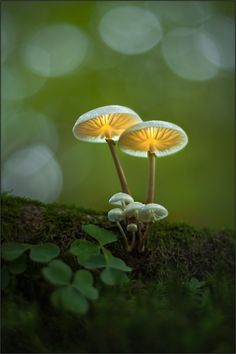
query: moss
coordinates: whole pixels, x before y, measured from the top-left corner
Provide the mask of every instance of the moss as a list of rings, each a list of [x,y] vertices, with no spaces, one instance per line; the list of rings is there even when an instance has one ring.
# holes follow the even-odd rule
[[[142,276],[146,279],[157,278],[161,278],[166,276],[173,271],[177,271],[182,277],[187,278],[194,276],[200,279],[208,274],[213,272],[220,267],[224,269],[226,274],[233,276],[234,254],[234,250],[233,231],[229,230],[214,231],[207,229],[196,228],[183,223],[171,223],[162,221],[153,225],[150,231],[149,251],[144,254],[135,254],[127,255],[124,251],[121,244],[117,243],[109,247],[114,254],[123,259],[132,267],[134,276]],[[54,242],[59,245],[62,251],[62,255],[67,261],[73,265],[73,261],[66,251],[73,240],[77,238],[85,238],[87,237],[81,229],[84,224],[92,223],[113,231],[119,235],[116,227],[108,221],[105,213],[94,211],[73,206],[67,206],[59,204],[44,204],[37,201],[33,201],[25,198],[13,197],[3,194],[2,197],[2,239],[8,241],[15,241],[35,243]]]
[[[3,343],[2,351],[8,353],[13,352],[72,353],[95,352],[99,353],[110,352],[146,352],[155,353],[181,352],[234,353],[234,289],[233,285],[234,269],[234,233],[230,230],[213,230],[193,227],[183,223],[171,223],[163,221],[153,225],[150,231],[149,250],[143,254],[135,253],[127,256],[119,242],[110,245],[113,254],[124,259],[133,269],[129,284],[120,288],[104,286],[94,277],[100,293],[99,300],[92,304],[89,313],[85,316],[77,316],[54,309],[51,305],[49,295],[54,288],[42,279],[41,265],[28,261],[28,267],[24,274],[12,277],[10,285],[3,293],[2,334]],[[35,243],[54,242],[60,246],[62,258],[75,269],[79,268],[75,258],[68,253],[68,247],[75,238],[86,238],[81,225],[92,223],[113,231],[118,234],[114,225],[107,221],[106,214],[76,207],[57,204],[49,205],[23,198],[12,197],[5,194],[2,197],[2,241],[14,241]],[[205,282],[199,289],[190,288],[192,276]]]

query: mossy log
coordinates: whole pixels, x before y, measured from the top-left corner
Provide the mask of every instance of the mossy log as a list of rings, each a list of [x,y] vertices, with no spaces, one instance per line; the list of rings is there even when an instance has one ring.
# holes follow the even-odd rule
[[[184,223],[170,223],[162,220],[151,227],[149,238],[149,249],[143,254],[136,253],[128,254],[124,252],[121,241],[109,247],[113,254],[123,259],[133,270],[133,277],[140,276],[144,279],[150,279],[158,277],[165,277],[174,270],[180,276],[189,278],[193,276],[202,279],[206,275],[213,272],[217,269],[222,268],[226,274],[233,276],[234,262],[234,234],[232,230],[223,229],[218,231],[202,228],[196,228]],[[71,206],[56,204],[46,204],[24,198],[14,197],[2,194],[2,241],[14,241],[32,243],[54,242],[59,246],[64,257],[69,257],[67,250],[73,240],[88,237],[82,230],[82,225],[89,224],[94,224],[112,231],[119,236],[119,232],[116,226],[107,220],[106,213]]]
[[[10,284],[3,292],[2,303],[2,352],[9,353],[142,353],[146,352],[151,353],[230,353],[234,352],[234,289],[233,285],[234,267],[234,249],[233,232],[229,230],[215,231],[197,228],[181,223],[171,223],[162,221],[153,225],[150,230],[148,251],[142,254],[136,253],[126,254],[120,241],[110,245],[112,253],[121,258],[133,269],[130,283],[123,287],[113,287],[105,286],[94,276],[96,285],[99,290],[99,299],[92,304],[88,313],[84,316],[77,316],[71,313],[60,311],[53,308],[49,298],[54,288],[43,279],[41,272],[42,265],[29,261],[27,269],[24,273],[12,277]],[[76,259],[67,250],[74,239],[87,238],[82,229],[83,224],[93,224],[111,230],[119,236],[117,228],[107,220],[106,213],[83,209],[77,207],[54,204],[45,204],[23,198],[12,197],[2,194],[2,241],[15,241],[36,244],[48,242],[56,243],[61,249],[61,257],[75,270],[79,268]],[[198,279],[200,288],[190,287],[191,279]]]

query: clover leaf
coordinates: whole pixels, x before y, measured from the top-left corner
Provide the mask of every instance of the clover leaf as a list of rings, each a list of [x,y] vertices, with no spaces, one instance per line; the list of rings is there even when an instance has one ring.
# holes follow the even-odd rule
[[[26,264],[26,258],[27,258],[25,253],[16,259],[12,261],[7,263],[7,268],[10,273],[15,274],[19,274],[23,273],[26,269],[27,265]]]
[[[126,274],[122,271],[121,271],[107,267],[100,273],[100,277],[104,284],[105,283],[106,285],[123,284],[128,283],[129,279]]]
[[[33,245],[31,248],[30,253],[30,257],[33,261],[42,263],[46,263],[50,261],[54,258],[58,256],[60,252],[60,250],[58,246],[52,243],[44,243],[46,244],[37,245]]]
[[[114,275],[112,271],[113,270],[109,268],[105,268],[100,274],[100,277],[103,282],[108,285],[113,285],[115,284],[115,280]]]
[[[92,256],[95,255],[99,254],[100,250],[99,246],[98,245],[86,240],[75,240],[71,245],[69,250],[71,254],[72,254],[78,257],[79,261],[84,262]]]
[[[80,260],[82,259],[78,258],[78,263],[85,267],[85,268],[92,269],[101,268],[106,266],[106,260],[104,256],[105,255],[99,254],[97,255],[93,255],[86,259],[84,260]]]
[[[128,272],[132,271],[132,268],[127,266],[124,261],[119,258],[113,256],[109,250],[103,249],[104,254],[107,262],[107,265],[111,268],[112,268],[123,271]]]
[[[1,253],[2,251],[2,258],[6,261],[12,261],[16,259],[22,255],[26,250],[30,248],[30,245],[16,242],[6,242],[2,244],[2,248]]]
[[[62,285],[69,284],[72,276],[72,271],[70,267],[67,264],[60,260],[53,260],[47,265],[49,266],[42,268],[42,272],[45,278],[51,283],[55,285]]]
[[[112,232],[92,224],[88,224],[83,226],[83,231],[84,231],[89,235],[98,241],[101,246],[117,241],[117,237]]]
[[[71,286],[64,286],[66,287],[59,288],[53,292],[51,296],[51,300],[54,306],[57,307],[62,308],[73,313],[80,314],[85,314],[88,310],[89,306],[88,302],[85,297],[74,288]]]
[[[96,300],[98,297],[98,292],[96,288],[94,287],[93,286],[93,278],[90,272],[89,272],[85,270],[80,270],[75,273],[73,282],[73,286],[77,289],[85,296],[91,300]]]

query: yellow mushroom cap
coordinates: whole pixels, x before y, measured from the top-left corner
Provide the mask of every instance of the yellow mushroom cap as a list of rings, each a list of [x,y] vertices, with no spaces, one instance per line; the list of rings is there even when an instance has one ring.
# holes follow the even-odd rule
[[[142,122],[141,118],[134,111],[127,107],[116,105],[108,105],[110,106],[105,106],[94,109],[80,116],[77,120],[73,128],[73,133],[76,138],[83,141],[103,143],[107,139],[118,140],[123,131],[135,124]]]
[[[149,152],[154,153],[157,157],[161,157],[175,153],[185,147],[188,142],[188,138],[184,130],[175,124],[163,121],[147,121],[145,122],[139,123],[127,129],[120,137],[119,142],[119,146],[122,150],[128,154],[141,157],[147,157]]]

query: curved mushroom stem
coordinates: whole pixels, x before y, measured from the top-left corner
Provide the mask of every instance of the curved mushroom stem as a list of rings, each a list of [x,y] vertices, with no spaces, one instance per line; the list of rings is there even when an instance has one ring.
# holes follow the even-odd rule
[[[155,164],[156,158],[155,154],[149,151],[148,154],[149,166],[148,181],[148,185],[146,203],[149,204],[147,203],[152,203],[154,198],[155,184]]]
[[[107,142],[111,152],[113,160],[115,164],[116,169],[120,182],[122,190],[122,192],[126,193],[130,195],[130,193],[127,181],[123,170],[119,160],[116,153],[115,148],[115,142],[111,139],[106,139],[106,143]]]
[[[129,250],[129,244],[125,233],[119,221],[116,222],[116,223],[120,231],[122,236],[123,242],[127,251]]]

